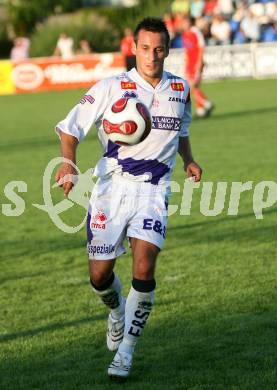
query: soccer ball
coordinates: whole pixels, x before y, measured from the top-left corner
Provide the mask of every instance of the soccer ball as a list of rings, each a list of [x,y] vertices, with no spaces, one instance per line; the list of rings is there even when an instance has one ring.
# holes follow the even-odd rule
[[[108,137],[111,141],[121,145],[135,145],[142,141],[147,137],[151,130],[151,116],[146,106],[141,101],[136,98],[127,98],[123,97],[112,104],[104,113],[102,122],[104,130]]]

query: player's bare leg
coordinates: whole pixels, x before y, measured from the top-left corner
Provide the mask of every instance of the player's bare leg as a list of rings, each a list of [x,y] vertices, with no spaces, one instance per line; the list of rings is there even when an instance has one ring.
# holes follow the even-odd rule
[[[90,279],[95,287],[99,288],[107,282],[111,277],[113,273],[113,269],[115,264],[115,259],[107,260],[95,260],[91,259],[93,260],[89,260],[89,269]]]
[[[154,277],[155,267],[157,256],[159,252],[159,248],[151,243],[135,238],[130,238],[133,258],[133,279],[131,288],[126,301],[125,314],[125,327],[123,340],[119,346],[118,351],[109,367],[108,372],[109,376],[115,379],[125,379],[128,377],[132,363],[132,358],[136,344],[142,332],[151,311],[154,299],[154,291],[156,284]]]
[[[110,351],[115,351],[118,347],[123,338],[125,319],[125,300],[121,294],[121,284],[119,278],[114,274],[113,270],[115,262],[115,259],[110,260],[89,260],[89,267],[90,279],[93,290],[101,299],[104,304],[111,310],[108,318],[107,335],[107,346]]]
[[[190,86],[191,91],[195,102],[196,110],[196,115],[200,118],[208,116],[211,112],[213,110],[214,106],[212,102],[208,100],[207,95],[206,97],[200,87],[201,79],[196,79],[188,78],[188,79]]]

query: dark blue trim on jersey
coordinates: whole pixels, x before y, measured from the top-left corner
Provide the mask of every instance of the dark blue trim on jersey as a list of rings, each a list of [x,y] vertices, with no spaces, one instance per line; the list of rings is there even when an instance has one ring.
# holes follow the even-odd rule
[[[90,244],[93,238],[93,233],[92,233],[90,225],[91,221],[91,216],[90,212],[88,212],[87,219],[87,242]]]
[[[170,80],[175,80],[173,79],[179,80],[183,78],[176,75],[169,75],[166,77]]]
[[[122,171],[127,172],[135,176],[138,176],[146,174],[151,174],[151,178],[145,182],[149,182],[152,184],[157,185],[159,181],[166,173],[170,172],[170,168],[164,163],[160,162],[156,159],[153,160],[149,159],[150,160],[141,159],[137,160],[129,157],[121,160],[118,156],[118,151],[121,146],[114,143],[109,140],[107,146],[107,150],[104,155],[104,157],[108,157],[117,159],[118,164],[122,166]]]
[[[136,92],[132,91],[126,91],[123,95],[123,97],[128,98],[137,98],[138,96]]]

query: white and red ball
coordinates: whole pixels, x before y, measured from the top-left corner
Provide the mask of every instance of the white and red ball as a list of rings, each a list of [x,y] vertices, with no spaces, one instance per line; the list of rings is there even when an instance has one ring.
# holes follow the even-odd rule
[[[137,98],[127,98],[123,97],[112,104],[104,113],[102,122],[104,130],[108,137],[111,141],[123,145],[134,145],[144,140],[151,131],[151,116],[146,106]]]

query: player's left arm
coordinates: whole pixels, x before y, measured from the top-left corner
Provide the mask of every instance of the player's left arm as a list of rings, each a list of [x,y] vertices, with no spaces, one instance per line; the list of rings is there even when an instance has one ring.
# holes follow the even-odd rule
[[[201,181],[202,170],[200,166],[195,162],[193,157],[189,137],[189,126],[191,122],[192,117],[191,108],[191,102],[189,89],[188,88],[186,98],[184,111],[180,126],[179,139],[178,151],[183,161],[184,165],[184,169],[188,176],[188,177],[197,182]]]
[[[179,137],[179,143],[178,152],[180,155],[183,161],[184,165],[184,170],[186,171],[187,175],[190,179],[191,176],[195,182],[199,182],[201,179],[202,173],[202,169],[198,164],[198,163],[194,161],[192,154],[189,136],[184,136],[186,137]]]

